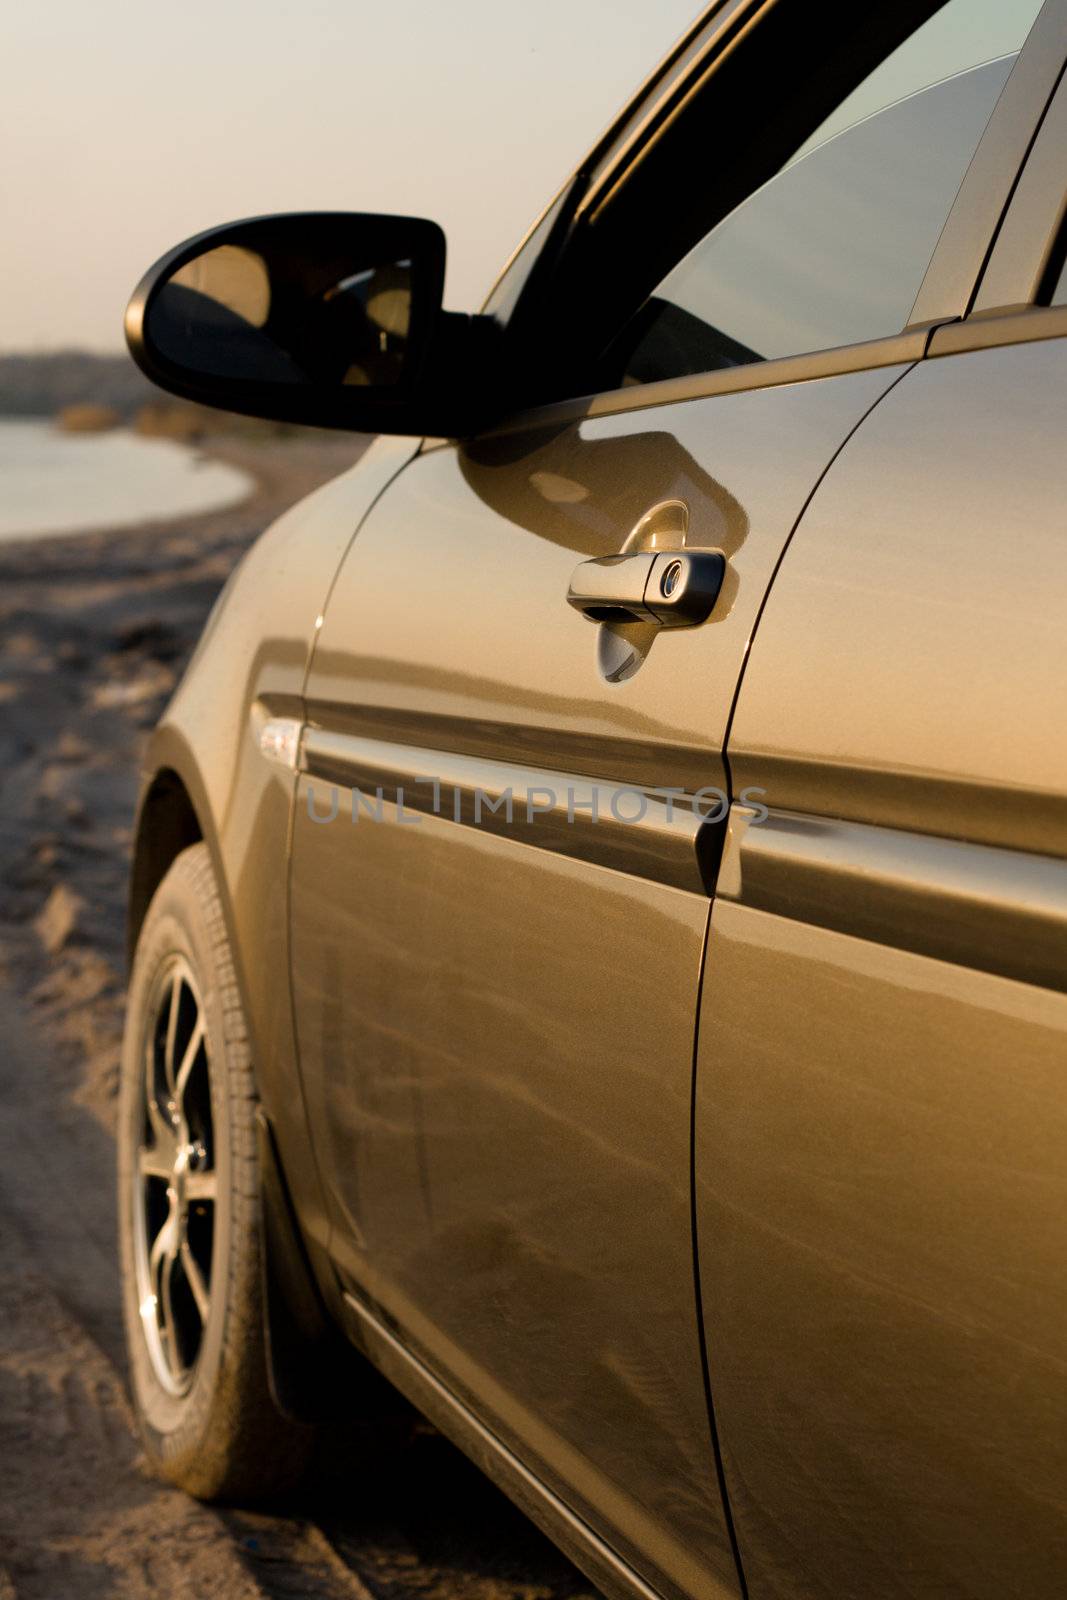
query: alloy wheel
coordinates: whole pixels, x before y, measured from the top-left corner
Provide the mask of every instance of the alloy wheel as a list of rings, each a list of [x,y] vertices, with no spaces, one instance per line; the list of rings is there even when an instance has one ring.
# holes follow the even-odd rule
[[[140,1113],[136,1125],[137,1148],[132,1171],[134,1240],[139,1315],[155,1376],[167,1393],[180,1398],[191,1387],[209,1316],[212,1266],[216,1250],[218,1189],[209,1057],[204,1010],[194,974],[184,957],[175,954],[162,966],[153,987],[144,1039]]]

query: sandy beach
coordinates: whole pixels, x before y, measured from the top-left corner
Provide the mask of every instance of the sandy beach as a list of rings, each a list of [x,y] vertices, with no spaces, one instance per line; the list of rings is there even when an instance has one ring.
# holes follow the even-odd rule
[[[204,448],[251,475],[257,487],[244,503],[184,520],[0,545],[0,1237],[3,1241],[0,1334],[0,1600],[94,1600],[95,1596],[168,1597],[324,1596],[482,1600],[567,1600],[590,1593],[585,1581],[440,1437],[407,1411],[328,1439],[299,1504],[274,1511],[204,1508],[146,1477],[126,1400],[115,1252],[112,1135],[124,981],[123,936],[127,867],[141,747],[177,681],[215,597],[244,548],[287,506],[358,459],[366,440],[328,435],[280,441],[222,437]]]

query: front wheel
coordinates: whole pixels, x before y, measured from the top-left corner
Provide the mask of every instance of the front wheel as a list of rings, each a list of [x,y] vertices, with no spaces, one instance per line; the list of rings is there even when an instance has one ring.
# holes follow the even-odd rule
[[[268,1377],[261,1263],[262,1248],[253,1073],[247,1034],[215,878],[206,846],[199,842],[178,856],[153,898],[140,933],[131,975],[121,1069],[118,1150],[119,1213],[124,1311],[134,1405],[149,1458],[160,1473],[202,1499],[256,1498],[291,1485],[304,1468],[312,1431],[282,1417],[272,1399]]]

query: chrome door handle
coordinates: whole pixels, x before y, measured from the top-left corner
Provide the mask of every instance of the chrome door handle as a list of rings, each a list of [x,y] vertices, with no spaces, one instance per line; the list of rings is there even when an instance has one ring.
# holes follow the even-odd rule
[[[674,552],[637,552],[584,561],[573,572],[567,596],[568,603],[596,622],[647,622],[666,627],[694,626],[706,620],[715,605],[725,574],[725,557],[719,552],[681,550]]]

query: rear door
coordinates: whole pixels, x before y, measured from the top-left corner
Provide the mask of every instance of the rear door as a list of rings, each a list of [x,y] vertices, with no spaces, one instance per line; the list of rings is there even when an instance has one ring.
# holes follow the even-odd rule
[[[719,1440],[751,1600],[954,1595],[972,1600],[1061,1594],[1067,1563],[1067,1317],[1067,758],[1065,740],[1067,282],[1063,277],[1067,94],[1060,89],[1022,178],[970,318],[935,333],[929,354],[865,421],[820,486],[785,556],[755,638],[729,743],[735,782],[764,786],[769,819],[735,810],[711,925],[700,1028],[695,1132],[698,1248]],[[1058,35],[1047,29],[1047,71],[1054,78],[1067,48],[1062,9]]]
[[[783,174],[726,218],[659,288],[611,356],[624,387],[542,409],[466,445],[431,443],[384,494],[359,531],[329,599],[311,666],[292,859],[294,986],[304,1087],[335,1222],[335,1253],[358,1325],[390,1326],[601,1539],[666,1594],[735,1593],[739,1581],[716,1473],[693,1271],[690,1148],[694,1024],[727,777],[723,756],[729,713],[757,615],[790,532],[833,455],[924,349],[927,331],[900,332],[961,178],[1012,65],[1004,56],[900,104],[899,96],[945,75],[944,36],[919,33]],[[726,577],[709,619],[694,628],[586,619],[565,600],[578,564],[623,553],[724,556]]]

